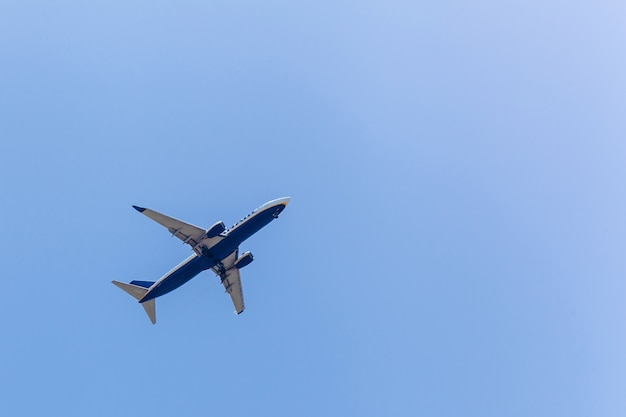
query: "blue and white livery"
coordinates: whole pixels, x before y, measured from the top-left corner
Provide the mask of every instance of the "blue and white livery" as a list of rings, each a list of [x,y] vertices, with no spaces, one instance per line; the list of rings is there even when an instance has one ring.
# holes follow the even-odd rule
[[[208,229],[204,229],[146,208],[133,206],[138,211],[165,227],[171,233],[193,249],[195,253],[157,281],[132,281],[128,283],[115,281],[111,282],[138,300],[144,308],[152,323],[156,323],[155,299],[170,292],[183,285],[204,270],[212,269],[220,278],[235,307],[235,313],[240,314],[245,308],[239,270],[252,262],[254,258],[249,251],[239,256],[239,245],[262,228],[278,217],[290,201],[289,196],[267,202],[249,214],[229,229],[220,220]]]

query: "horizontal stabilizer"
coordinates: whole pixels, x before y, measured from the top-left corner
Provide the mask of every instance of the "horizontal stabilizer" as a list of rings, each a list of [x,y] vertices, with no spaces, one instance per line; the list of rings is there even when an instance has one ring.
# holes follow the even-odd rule
[[[142,286],[135,285],[133,284],[129,284],[113,280],[112,283],[126,292],[132,296],[139,301],[144,296],[148,289]]]
[[[143,281],[135,281],[129,284],[113,280],[112,283],[126,292],[138,300],[142,299],[148,291],[148,288],[140,285],[135,285],[136,282],[148,284],[152,285],[154,283]],[[157,323],[156,322],[156,317],[155,300],[154,299],[141,303],[143,307],[150,319],[153,324]]]
[[[155,299],[151,299],[151,300],[141,303],[143,307],[150,319],[153,325],[154,324],[156,323],[156,314],[155,303]]]
[[[151,281],[140,281],[134,280],[129,283],[132,285],[134,285],[146,288],[150,288],[155,282]]]

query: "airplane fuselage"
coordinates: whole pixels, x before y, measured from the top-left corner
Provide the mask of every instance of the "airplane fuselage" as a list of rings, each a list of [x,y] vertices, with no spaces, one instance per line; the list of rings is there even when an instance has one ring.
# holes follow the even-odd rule
[[[239,245],[273,220],[283,211],[289,200],[285,199],[277,199],[269,202],[255,210],[228,230],[222,233],[223,239],[211,247],[203,247],[200,255],[195,253],[156,282],[139,302],[142,303],[164,295],[180,287],[200,273],[217,265],[238,249]]]

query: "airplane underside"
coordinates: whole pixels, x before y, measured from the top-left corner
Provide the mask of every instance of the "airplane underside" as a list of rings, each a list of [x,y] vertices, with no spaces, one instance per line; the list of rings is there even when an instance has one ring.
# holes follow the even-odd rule
[[[284,210],[290,199],[284,198],[268,202],[251,213],[227,231],[222,222],[217,222],[207,230],[198,227],[149,209],[133,206],[137,210],[167,228],[170,233],[192,247],[194,254],[157,281],[131,281],[129,284],[113,280],[114,284],[135,298],[141,303],[153,324],[156,323],[155,299],[180,287],[203,271],[210,269],[219,277],[226,291],[231,296],[237,315],[244,311],[243,294],[239,270],[251,263],[254,258],[250,252],[246,252],[240,258],[238,248],[241,243],[276,218]]]

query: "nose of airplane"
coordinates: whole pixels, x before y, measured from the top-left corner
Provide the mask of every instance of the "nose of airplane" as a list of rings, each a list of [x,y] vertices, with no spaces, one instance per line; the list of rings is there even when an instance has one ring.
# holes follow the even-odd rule
[[[280,198],[275,200],[272,202],[272,206],[277,207],[277,208],[273,214],[273,218],[278,218],[278,215],[285,209],[288,204],[290,200],[290,197],[283,197],[285,198]]]

